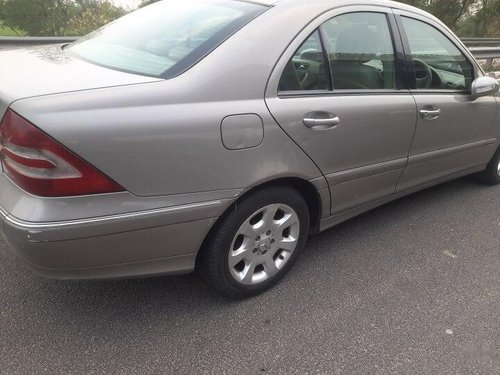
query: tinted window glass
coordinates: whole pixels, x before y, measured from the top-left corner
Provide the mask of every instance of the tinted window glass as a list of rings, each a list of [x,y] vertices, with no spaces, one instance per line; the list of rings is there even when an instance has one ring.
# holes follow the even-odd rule
[[[406,32],[408,39],[416,73],[417,89],[427,89],[431,88],[438,89],[463,90],[470,89],[473,76],[473,69],[472,65],[455,45],[443,34],[435,28],[428,24],[411,18],[402,17],[402,22]]]
[[[328,90],[330,86],[328,74],[325,65],[325,56],[322,48],[320,36],[317,30],[303,43],[295,53],[293,57],[288,63],[284,71],[279,84],[279,91],[312,90]]]
[[[360,12],[347,14],[335,17],[323,24],[322,28],[324,37],[324,42],[329,58],[333,79],[333,89],[396,89],[394,49],[391,34],[386,15],[381,13]]]
[[[181,2],[175,1],[162,1],[134,12],[102,28],[70,46],[68,50],[77,56],[90,62],[111,68],[144,75],[169,77],[180,73],[203,57],[233,33],[267,8],[256,4],[226,0],[204,2],[200,1]]]

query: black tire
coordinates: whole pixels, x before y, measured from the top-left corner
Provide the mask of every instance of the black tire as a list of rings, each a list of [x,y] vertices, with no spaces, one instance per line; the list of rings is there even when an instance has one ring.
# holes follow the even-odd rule
[[[500,147],[494,155],[491,160],[486,169],[482,172],[477,175],[483,183],[490,185],[496,185],[500,184],[500,174],[499,170],[500,158]]]
[[[272,186],[257,191],[235,203],[217,223],[205,241],[200,253],[197,266],[198,271],[211,287],[224,296],[233,299],[240,299],[250,297],[262,293],[280,281],[294,264],[306,242],[309,233],[310,219],[308,206],[303,197],[296,189],[284,186]],[[229,265],[229,257],[233,251],[232,246],[241,228],[249,223],[256,217],[255,213],[275,204],[285,205],[293,210],[296,215],[299,224],[296,231],[300,234],[296,240],[296,247],[276,274],[255,285],[245,285],[235,279],[232,273],[236,268],[231,269]],[[275,250],[269,250],[268,258],[271,254]],[[259,249],[257,256],[262,256]],[[281,236],[283,237],[285,231],[281,231]],[[271,223],[275,223],[276,215]],[[276,232],[282,230],[277,228]],[[258,250],[254,248],[252,252]]]

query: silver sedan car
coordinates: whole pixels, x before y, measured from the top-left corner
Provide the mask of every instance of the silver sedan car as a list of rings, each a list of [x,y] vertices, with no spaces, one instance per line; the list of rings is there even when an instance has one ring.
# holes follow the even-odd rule
[[[37,272],[55,278],[108,278],[187,273],[197,269],[214,289],[229,297],[242,298],[262,292],[280,280],[297,259],[309,236],[399,197],[457,177],[475,173],[488,184],[500,184],[500,126],[498,82],[487,76],[457,37],[435,17],[407,5],[383,0],[364,1],[338,0],[182,1],[166,0],[136,11],[70,45],[0,52],[0,119],[1,145],[0,206],[1,230],[11,249]]]

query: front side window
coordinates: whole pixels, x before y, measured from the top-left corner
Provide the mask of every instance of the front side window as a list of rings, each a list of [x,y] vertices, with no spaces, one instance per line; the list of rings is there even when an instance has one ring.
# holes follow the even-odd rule
[[[162,1],[136,11],[100,29],[68,47],[68,52],[78,57],[92,63],[114,69],[144,75],[167,78],[177,75],[193,65],[244,25],[268,8],[257,4],[227,0],[216,0],[212,1],[192,1],[188,2],[170,1]]]
[[[474,74],[472,65],[457,47],[443,34],[432,26],[424,22],[414,19],[406,17],[402,17],[402,23],[407,36],[411,53],[413,60],[416,79],[416,89],[464,90],[470,90]]]
[[[320,28],[321,32],[317,31],[312,34],[295,53],[287,65],[281,79],[279,87],[279,91],[314,90],[362,90],[371,89],[375,90],[396,89],[395,56],[391,34],[386,15],[382,13],[364,12],[358,12],[341,15],[333,18],[324,23]]]

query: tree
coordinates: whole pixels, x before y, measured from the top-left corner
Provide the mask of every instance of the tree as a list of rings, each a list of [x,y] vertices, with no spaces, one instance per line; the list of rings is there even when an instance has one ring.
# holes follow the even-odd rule
[[[460,22],[465,18],[471,15],[472,12],[481,1],[482,0],[399,0],[400,2],[415,6],[431,13],[444,22],[449,27],[454,30],[457,30]]]
[[[466,36],[496,37],[500,37],[500,0],[484,0],[482,6],[464,25],[464,31]]]
[[[0,4],[0,17],[3,21],[4,25],[12,29],[21,29],[25,31],[30,35],[39,35],[43,36],[52,35],[60,35],[65,25],[66,20],[70,18],[70,10],[71,0],[2,0]]]
[[[123,8],[115,6],[111,1],[107,0],[0,0],[0,18],[3,22],[4,26],[14,29],[18,29],[26,31],[28,35],[38,36],[82,35],[94,30],[115,19],[125,14]]]
[[[142,0],[142,1],[139,6],[139,7],[143,7],[149,5],[158,1],[160,0]]]
[[[85,35],[122,16],[126,13],[124,9],[115,5],[108,1],[86,0],[77,0],[75,5],[76,9],[73,16],[69,20],[65,31],[67,35]]]
[[[500,37],[500,0],[398,0],[401,2],[421,8],[433,14],[445,23],[460,36],[479,37]]]

